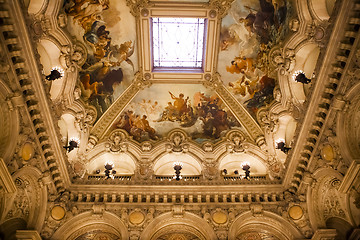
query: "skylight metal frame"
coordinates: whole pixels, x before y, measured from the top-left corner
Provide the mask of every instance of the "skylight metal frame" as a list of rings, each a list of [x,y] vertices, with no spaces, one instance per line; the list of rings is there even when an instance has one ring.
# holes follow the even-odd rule
[[[175,81],[178,83],[200,83],[205,81],[205,76],[213,75],[215,72],[217,60],[217,53],[219,49],[218,41],[220,33],[220,26],[221,20],[217,18],[216,14],[213,14],[214,10],[206,7],[201,3],[193,4],[187,4],[163,3],[155,3],[148,7],[140,9],[140,13],[137,19],[138,32],[137,37],[139,64],[139,69],[143,76],[155,83],[174,83]],[[153,65],[152,42],[152,29],[151,18],[203,18],[206,22],[204,38],[203,61],[202,68],[178,68],[168,67],[154,68]]]
[[[173,18],[167,18],[151,17],[150,20],[151,47],[152,69],[153,72],[169,72],[173,71],[178,72],[203,72],[205,56],[207,27],[207,18],[190,18],[193,19],[200,19],[204,22],[196,23],[190,23],[188,24],[199,25],[204,28],[201,30],[198,26],[197,36],[197,40],[201,38],[202,42],[201,46],[196,46],[197,51],[201,50],[201,61],[197,61],[197,56],[195,56],[195,61],[202,62],[200,66],[156,66],[156,60],[161,61],[161,56],[160,49],[156,49],[160,52],[156,55],[158,55],[159,59],[155,59],[154,33],[154,25],[157,23],[152,19],[168,19],[166,20],[174,19],[174,22],[170,22],[166,25],[175,24],[186,24],[188,23],[176,22],[176,20],[180,20],[185,18],[171,17]],[[162,38],[159,36],[159,41]],[[200,29],[200,37],[199,35],[199,31]],[[182,62],[183,59],[178,62]],[[167,23],[162,23],[164,25]],[[161,23],[160,23],[158,22],[160,26]],[[203,31],[202,33],[201,35],[201,31]],[[161,63],[157,64],[161,65]]]

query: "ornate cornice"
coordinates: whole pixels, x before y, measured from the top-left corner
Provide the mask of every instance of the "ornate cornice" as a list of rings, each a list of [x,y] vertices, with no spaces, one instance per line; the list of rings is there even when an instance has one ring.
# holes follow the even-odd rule
[[[338,91],[338,86],[344,82],[345,76],[349,67],[352,56],[354,54],[358,39],[358,29],[354,26],[359,19],[352,16],[348,9],[353,9],[354,16],[358,16],[358,11],[352,7],[356,1],[343,1],[335,23],[333,24],[332,31],[325,54],[318,59],[322,62],[322,66],[317,76],[315,85],[312,90],[311,97],[307,102],[308,108],[306,115],[301,126],[297,130],[299,136],[288,167],[288,171],[285,177],[284,184],[292,192],[296,192],[301,182],[302,176],[307,169],[314,156],[315,150],[319,146],[319,142],[324,131],[325,126],[329,123],[328,116],[334,105],[334,97]],[[357,34],[357,38],[355,40],[352,33]]]
[[[22,92],[29,116],[31,119],[34,127],[33,129],[37,136],[42,149],[43,158],[46,162],[46,167],[50,170],[56,187],[58,191],[63,191],[69,181],[63,153],[59,139],[57,138],[58,132],[54,124],[53,115],[51,108],[52,105],[48,94],[47,93],[48,87],[44,81],[41,73],[41,68],[36,57],[38,56],[34,49],[37,49],[33,45],[24,16],[27,13],[21,12],[21,7],[18,1],[8,1],[2,4],[6,5],[6,10],[2,11],[1,17],[4,23],[0,28],[1,32],[4,37],[4,44],[6,45],[7,53],[12,59],[11,68],[17,81],[17,85]]]

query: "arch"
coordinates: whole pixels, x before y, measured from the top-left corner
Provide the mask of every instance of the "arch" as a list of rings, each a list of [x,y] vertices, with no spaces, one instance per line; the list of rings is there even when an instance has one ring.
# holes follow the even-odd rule
[[[45,75],[49,75],[51,71],[54,67],[63,68],[67,66],[62,66],[59,60],[60,54],[61,56],[61,51],[57,45],[52,41],[48,39],[41,39],[37,46],[37,50],[40,56],[40,61],[43,66],[44,71],[43,69]],[[50,95],[52,100],[54,100],[58,98],[61,94],[63,90],[65,83],[66,76],[62,76],[64,77],[51,81]]]
[[[12,214],[10,218],[20,218],[24,219],[27,223],[27,229],[34,229],[40,231],[44,221],[46,212],[47,200],[47,192],[46,187],[43,187],[39,182],[39,178],[41,178],[41,174],[40,170],[34,167],[28,167],[23,167],[12,176],[15,181],[17,188],[17,192],[13,196],[7,203],[3,213],[3,217],[0,221],[7,220],[5,217],[12,210]],[[21,211],[18,211],[20,207]]]
[[[296,52],[295,57],[295,61],[296,63],[291,74],[295,74],[296,71],[303,71],[307,78],[311,78],[314,72],[320,52],[320,48],[315,43],[306,42],[299,47]],[[289,84],[292,94],[298,102],[303,103],[306,98],[306,92],[307,90],[305,84],[294,81],[293,77],[289,77]]]
[[[333,11],[335,3],[336,0],[310,0],[310,4],[312,11],[316,17],[320,20],[325,21],[329,19]]]
[[[27,224],[25,220],[21,218],[13,218],[6,221],[0,225],[0,239],[12,240],[16,240],[17,239],[15,235],[17,230],[22,230],[26,229],[26,226]]]
[[[181,169],[181,174],[184,175],[200,175],[202,171],[202,168],[199,162],[192,156],[188,154],[184,153],[167,153],[162,155],[162,156],[155,160],[154,165],[154,174],[157,175],[172,175],[174,174],[173,163],[178,161],[183,163],[184,165],[182,171]]]
[[[336,229],[337,234],[335,240],[349,239],[353,229],[353,226],[348,222],[341,218],[336,217],[332,217],[326,220],[326,227],[329,229]]]
[[[339,172],[329,168],[321,168],[314,172],[312,176],[316,181],[313,187],[309,186],[307,194],[307,206],[309,217],[310,222],[313,229],[324,228],[326,227],[326,220],[330,218],[335,216],[343,218],[346,220],[348,216],[345,213],[350,211],[348,211],[348,207],[346,203],[348,199],[343,197],[345,196],[337,191],[337,187],[340,183],[343,177]]]
[[[224,156],[221,160],[219,164],[219,170],[226,169],[227,169],[228,173],[231,174],[236,170],[240,171],[238,172],[243,172],[241,165],[241,164],[246,162],[249,163],[250,167],[251,175],[255,175],[262,176],[267,174],[267,168],[263,161],[258,159],[256,157],[246,153],[235,153],[231,154],[228,154]]]
[[[188,212],[184,212],[182,216],[173,216],[173,212],[168,212],[157,217],[151,221],[147,227],[143,230],[139,239],[142,240],[149,240],[147,239],[155,240],[163,234],[168,232],[169,229],[174,231],[177,229],[182,230],[185,232],[191,233],[196,236],[200,239],[205,240],[213,240],[218,239],[212,227],[202,218],[194,214]]]
[[[39,14],[44,11],[44,10],[47,6],[48,2],[48,0],[27,0],[23,2],[26,8],[27,6],[27,10],[29,14]]]
[[[9,163],[8,162],[14,153],[17,142],[16,140],[19,133],[19,118],[18,113],[15,107],[13,106],[15,101],[23,99],[20,93],[13,94],[6,84],[0,79],[0,158],[4,159],[5,163]],[[13,99],[9,99],[9,96],[13,96]]]
[[[248,211],[241,214],[236,218],[232,224],[229,229],[228,235],[228,239],[235,239],[238,235],[247,231],[257,231],[261,230],[266,231],[270,233],[279,239],[283,240],[287,240],[299,238],[303,238],[303,237],[296,227],[292,225],[287,221],[278,215],[267,211],[263,212],[262,216],[253,216],[252,212]]]
[[[274,133],[275,147],[275,151],[279,159],[283,162],[285,162],[287,155],[287,154],[276,148],[278,146],[276,146],[278,142],[285,142],[285,146],[287,147],[291,147],[295,132],[297,124],[296,120],[289,114],[285,114],[281,116],[280,116],[278,120],[279,124],[275,134]]]
[[[114,165],[113,171],[114,170],[119,174],[134,174],[135,172],[136,165],[134,159],[126,153],[122,153],[114,154],[109,152],[103,151],[90,159],[92,160],[86,165],[86,169],[89,174],[93,173],[97,170],[100,169],[102,173],[103,173],[105,169],[104,166],[107,162],[115,164]]]
[[[129,240],[129,234],[127,228],[118,216],[112,213],[104,212],[99,218],[99,215],[94,215],[91,211],[85,212],[78,215],[72,218],[71,218],[60,227],[56,231],[53,235],[51,239],[56,240],[61,240],[65,239],[69,240],[73,240],[80,236],[85,231],[89,229],[96,230],[102,230],[113,233],[119,236],[124,240]]]
[[[75,119],[76,121],[74,114],[70,112],[67,112],[61,116],[61,118],[58,122],[58,126],[60,127],[60,131],[62,135],[63,143],[66,147],[67,146],[69,141],[73,139],[74,140],[80,141],[80,133],[75,126]],[[67,154],[70,161],[76,159],[77,157],[78,148],[76,148]]]
[[[358,93],[360,92],[360,84],[357,84],[349,90],[343,99],[339,99],[345,105],[345,101],[349,102],[348,106],[343,107],[349,108],[342,114],[338,114],[337,125],[336,133],[340,140],[339,143],[341,153],[344,157],[344,161],[346,161],[347,165],[350,165],[353,159],[357,159],[360,155],[360,146],[359,148],[360,141],[360,127],[359,129],[360,121],[360,97]],[[360,77],[360,70],[356,70],[355,74]]]

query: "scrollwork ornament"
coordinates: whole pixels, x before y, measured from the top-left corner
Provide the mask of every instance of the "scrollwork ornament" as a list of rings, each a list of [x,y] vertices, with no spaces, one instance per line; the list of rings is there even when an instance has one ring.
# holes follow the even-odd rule
[[[234,0],[210,0],[209,3],[210,8],[214,10],[214,9],[217,10],[217,15],[218,19],[221,19],[227,15],[229,8],[230,10],[231,4],[232,4]]]
[[[227,146],[228,151],[232,153],[237,152],[235,153],[240,153],[245,151],[245,149],[243,146],[243,142],[245,141],[245,137],[240,133],[238,132],[234,132],[229,135],[228,140],[229,144]]]
[[[168,139],[169,143],[166,146],[167,150],[173,152],[187,152],[189,147],[189,144],[187,143],[187,139],[185,134],[183,132],[179,131],[176,131],[170,134]]]
[[[61,56],[60,54],[59,60],[62,66],[71,71],[75,71],[75,69],[79,69],[84,64],[86,60],[87,52],[86,48],[80,43],[76,43],[74,46],[66,45],[61,47]]]
[[[205,152],[212,152],[213,150],[213,144],[210,142],[205,142],[202,147]]]
[[[203,83],[204,86],[207,87],[212,88],[210,89],[215,90],[224,85],[221,79],[220,78],[220,74],[218,73],[214,73],[210,78],[210,75],[206,75],[205,77],[205,81]]]
[[[96,118],[96,110],[92,109],[94,108],[89,108],[82,112],[78,112],[75,117],[75,125],[78,130],[84,133],[88,132],[91,125],[95,122]]]
[[[149,152],[152,148],[153,147],[151,143],[152,142],[146,141],[142,143],[141,146],[142,151],[147,152]]]
[[[151,79],[146,76],[149,76],[145,74],[144,76],[139,72],[138,71],[135,75],[135,78],[132,85],[133,86],[135,91],[138,91],[143,89],[147,87],[150,87],[152,84],[150,80]]]
[[[126,141],[127,137],[126,132],[125,134],[123,130],[118,129],[111,133],[110,138],[109,136],[108,142],[105,146],[107,150],[108,151],[113,153],[126,152],[127,150],[127,145]]]
[[[258,114],[258,118],[260,123],[264,129],[267,134],[269,134],[277,131],[279,124],[279,118],[277,114],[272,113],[269,111],[259,111]]]
[[[273,66],[278,70],[281,75],[289,75],[292,71],[294,69],[295,63],[295,51],[292,49],[285,49],[277,47],[274,47],[269,54],[270,56],[270,61]]]
[[[324,47],[324,43],[322,43],[322,41],[324,38],[325,34],[325,30],[327,26],[318,24],[314,21],[312,21],[307,24],[305,29],[305,33],[307,36],[309,41],[311,41],[317,43],[319,47]]]
[[[281,174],[284,169],[284,167],[282,163],[274,156],[269,156],[269,158],[267,160],[267,166],[270,171],[270,176],[276,178],[280,178]]]
[[[142,8],[148,8],[150,4],[149,5],[150,1],[148,0],[126,0],[126,4],[130,9],[131,14],[136,17],[139,17],[141,13]]]

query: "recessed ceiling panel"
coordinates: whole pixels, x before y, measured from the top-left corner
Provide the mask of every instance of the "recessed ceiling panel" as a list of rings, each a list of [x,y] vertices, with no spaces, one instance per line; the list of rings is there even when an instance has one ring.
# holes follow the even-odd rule
[[[152,28],[152,49],[153,65],[154,69],[166,67],[171,68],[193,68],[197,69],[202,68],[203,64],[205,28],[206,22],[205,18],[152,18],[151,24]]]
[[[277,84],[277,78],[278,72],[269,64],[270,60],[269,53],[273,47],[279,44],[289,32],[288,23],[291,16],[291,6],[290,1],[281,1],[273,5],[274,1],[258,0],[236,0],[232,4],[227,15],[223,18],[222,22],[220,38],[220,49],[218,61],[218,71],[221,75],[223,82],[235,96],[248,110],[251,114],[255,115],[258,109],[262,107],[267,106],[274,100],[273,91]]]
[[[135,17],[130,12],[125,0],[106,0],[102,1],[65,1],[63,8],[68,17],[67,29],[86,50],[85,56],[87,61],[80,67],[78,84],[81,89],[81,98],[87,104],[93,105],[97,110],[99,118],[106,110],[121,94],[131,83],[138,68],[138,61],[135,47],[136,31]]]
[[[147,140],[160,140],[175,128],[181,128],[186,132],[195,140],[199,142],[218,139],[231,129],[240,128],[240,125],[230,111],[220,99],[216,93],[206,89],[203,85],[197,84],[157,84],[140,92],[127,107],[123,111],[113,128],[120,128],[125,130],[136,140],[140,142]]]

